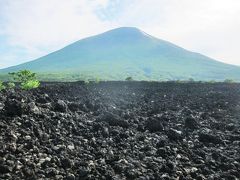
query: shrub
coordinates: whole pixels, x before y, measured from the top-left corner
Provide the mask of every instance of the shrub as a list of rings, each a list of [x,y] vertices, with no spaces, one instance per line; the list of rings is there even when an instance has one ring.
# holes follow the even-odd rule
[[[234,80],[230,79],[225,79],[224,82],[227,83],[234,83]]]
[[[190,82],[194,82],[194,79],[193,78],[189,78],[188,82],[189,81]]]
[[[11,89],[15,88],[15,83],[11,82],[8,82],[7,84],[7,88],[10,89]]]
[[[0,91],[4,90],[6,88],[3,83],[4,82],[0,81]]]
[[[133,81],[133,78],[132,77],[128,77],[124,80],[129,81]]]
[[[40,86],[40,82],[37,80],[29,80],[25,82],[22,82],[20,86],[22,88],[20,89],[26,90],[35,89],[33,88],[38,88]]]
[[[98,76],[95,80],[95,83],[99,83],[100,82],[100,78]]]
[[[36,80],[36,73],[34,73],[28,70],[19,70],[21,71],[9,73],[13,78],[15,81],[20,82],[25,82],[31,80]]]
[[[20,88],[26,90],[28,90],[39,87],[40,86],[40,82],[38,81],[36,77],[36,73],[34,73],[28,70],[21,70],[21,71],[10,73],[9,73],[13,78],[15,81],[20,82]]]
[[[216,81],[215,80],[212,80],[208,81],[208,83],[216,83]]]

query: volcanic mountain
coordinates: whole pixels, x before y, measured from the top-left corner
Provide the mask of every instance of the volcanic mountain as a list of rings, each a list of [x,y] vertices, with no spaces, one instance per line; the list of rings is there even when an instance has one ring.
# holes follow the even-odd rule
[[[105,80],[122,80],[129,76],[136,80],[172,80],[183,79],[181,80],[192,78],[196,80],[218,80],[231,79],[239,81],[240,79],[240,67],[222,63],[198,53],[192,52],[166,41],[154,37],[136,28],[130,27],[122,27],[94,36],[80,40],[61,49],[35,60],[22,64],[0,70],[0,74],[26,69],[31,70],[40,74],[42,79],[47,80],[79,80],[83,78],[97,78]]]

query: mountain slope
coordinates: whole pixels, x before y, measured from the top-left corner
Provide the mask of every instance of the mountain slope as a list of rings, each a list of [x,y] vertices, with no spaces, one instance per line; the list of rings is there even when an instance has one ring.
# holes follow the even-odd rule
[[[0,73],[5,73],[15,71],[22,69],[28,69],[43,74],[52,74],[53,78],[80,79],[83,77],[87,77],[116,80],[124,79],[128,76],[132,76],[134,79],[143,80],[155,80],[178,79],[184,79],[193,78],[197,80],[221,80],[229,78],[229,79],[240,80],[240,67],[221,63],[212,59],[197,53],[193,53],[166,41],[155,38],[143,32],[136,28],[124,27],[106,32],[102,34],[78,41],[62,49],[33,61],[16,66],[0,70]]]

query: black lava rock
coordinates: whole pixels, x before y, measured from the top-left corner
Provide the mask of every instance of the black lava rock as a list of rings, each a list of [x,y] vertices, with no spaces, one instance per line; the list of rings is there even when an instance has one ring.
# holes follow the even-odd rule
[[[185,121],[185,127],[189,128],[190,129],[198,129],[199,124],[198,123],[194,117],[190,116],[186,118]]]
[[[167,132],[168,138],[171,140],[176,140],[174,141],[180,140],[184,139],[183,138],[182,132],[175,129],[170,128]]]
[[[147,122],[146,121],[146,126],[145,128],[151,132],[163,131],[164,129],[164,128],[160,120],[158,119],[153,118],[149,118]]]
[[[56,104],[55,105],[55,111],[62,112],[67,112],[68,107],[66,103],[62,100],[58,100]]]
[[[78,176],[81,178],[86,177],[88,174],[89,173],[86,167],[80,167],[78,172]]]
[[[103,122],[107,122],[110,126],[118,126],[126,128],[130,126],[129,125],[128,121],[121,119],[121,117],[115,114],[109,113],[111,112],[107,112],[101,115],[97,118],[97,121]]]
[[[240,127],[239,123],[240,93],[240,84],[229,84],[219,83],[213,84],[201,83],[185,83],[129,82],[111,82],[89,83],[75,82],[73,83],[42,83],[42,87],[28,91],[17,90],[13,91],[6,90],[0,92],[0,179],[62,179],[67,180],[90,179],[140,179],[180,179],[240,179],[239,169],[240,165]]]
[[[20,100],[12,99],[7,99],[7,101],[5,103],[5,111],[8,116],[21,116],[23,114],[24,110],[23,111],[23,106],[22,102],[18,101]]]
[[[72,166],[72,161],[68,158],[62,158],[61,160],[61,164],[63,168],[68,169],[66,168],[71,168]]]
[[[5,165],[0,165],[0,173],[3,174],[10,173],[11,172],[11,168],[9,166]]]
[[[208,134],[203,132],[199,134],[199,140],[200,142],[209,143],[218,144],[222,144],[222,140],[217,136],[216,135]]]

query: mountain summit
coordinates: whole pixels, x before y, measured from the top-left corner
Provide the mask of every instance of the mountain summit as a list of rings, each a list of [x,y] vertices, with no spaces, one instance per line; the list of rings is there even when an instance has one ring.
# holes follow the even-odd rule
[[[20,65],[7,68],[0,70],[0,73],[4,73],[21,70],[22,69],[29,69],[42,75],[43,79],[47,80],[50,76],[54,79],[77,80],[83,78],[97,78],[109,80],[122,80],[129,76],[130,76],[137,80],[172,80],[193,78],[196,80],[222,80],[227,79],[240,80],[240,67],[222,63],[200,54],[189,51],[171,43],[154,37],[134,27],[123,27],[114,29],[101,34],[80,40],[62,49],[40,58]]]

